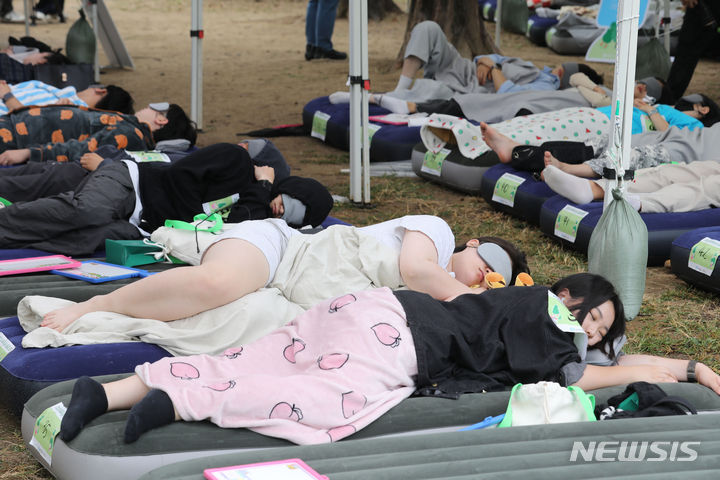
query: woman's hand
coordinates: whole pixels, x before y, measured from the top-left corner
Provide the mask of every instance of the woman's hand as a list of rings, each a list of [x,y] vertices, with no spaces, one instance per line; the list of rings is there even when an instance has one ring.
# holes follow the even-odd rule
[[[30,157],[30,149],[17,149],[15,150],[8,150],[0,154],[0,165],[6,166],[19,164],[27,161]]]
[[[104,160],[100,155],[93,153],[86,153],[81,157],[80,161],[80,165],[85,169],[91,172],[96,170],[100,164]]]
[[[707,366],[701,363],[698,363],[695,370],[698,383],[707,387],[713,390],[716,394],[720,395],[720,376]]]
[[[635,99],[633,103],[634,107],[635,107],[641,110],[646,113],[649,113],[652,109],[653,107],[641,99]]]

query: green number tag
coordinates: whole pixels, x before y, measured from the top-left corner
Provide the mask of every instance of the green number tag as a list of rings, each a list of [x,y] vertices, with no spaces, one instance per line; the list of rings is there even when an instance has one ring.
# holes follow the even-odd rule
[[[688,265],[689,268],[700,272],[708,276],[712,275],[714,269],[717,263],[717,260],[720,255],[720,241],[719,241],[706,237],[692,247],[689,258]]]
[[[445,159],[450,153],[450,149],[442,149],[438,152],[434,153],[431,151],[427,151],[424,156],[423,164],[421,168],[421,171],[432,175],[440,177],[443,163]]]
[[[0,333],[0,362],[12,351],[16,348],[10,341],[4,334]]]
[[[212,213],[219,212],[229,207],[238,202],[240,196],[238,192],[233,195],[216,200],[204,203],[202,205],[204,213],[207,215],[211,215]]]
[[[380,125],[369,123],[368,126],[368,139],[371,143],[374,134],[382,128],[382,126]]]
[[[589,212],[577,208],[567,204],[558,214],[555,224],[554,235],[574,243],[577,235],[578,226],[581,221]]]
[[[316,111],[313,117],[312,127],[311,132],[311,136],[319,139],[325,141],[326,134],[327,128],[327,123],[330,118],[330,115],[320,111]]]
[[[517,189],[526,179],[510,173],[505,173],[496,182],[493,194],[492,200],[498,203],[504,204],[513,207]]]
[[[555,324],[564,332],[583,333],[584,331],[573,315],[561,300],[561,299],[552,292],[548,290],[548,314]]]
[[[42,457],[48,464],[52,464],[52,455],[54,448],[56,436],[59,432],[62,418],[66,412],[66,408],[62,403],[58,403],[44,410],[38,417],[35,423],[33,435],[29,444],[34,447]]]
[[[171,161],[168,155],[164,153],[160,152],[148,151],[127,151],[128,154],[132,156],[134,160],[138,163],[157,162],[170,163]]]

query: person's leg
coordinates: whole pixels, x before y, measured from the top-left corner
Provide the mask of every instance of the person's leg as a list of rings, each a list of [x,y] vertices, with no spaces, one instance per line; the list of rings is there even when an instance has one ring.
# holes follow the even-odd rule
[[[61,423],[60,438],[64,441],[69,441],[76,437],[79,433],[90,421],[108,411],[128,409],[143,399],[150,390],[140,379],[137,374],[123,379],[105,384],[101,384],[89,377],[85,376],[78,379],[75,383],[69,405]]]
[[[319,0],[318,2],[315,26],[316,24],[316,41],[315,45],[323,50],[329,50],[333,49],[332,39],[338,4],[339,0]]]
[[[410,113],[414,113],[416,111],[430,114],[434,113],[451,115],[459,117],[465,117],[465,116],[459,104],[453,99],[448,100],[437,100],[414,104],[413,102],[407,102]]]
[[[455,48],[448,40],[440,26],[436,23],[431,21],[424,21],[414,26],[405,51],[401,80],[403,76],[413,78],[419,69],[423,68],[425,78],[434,78],[437,73],[450,68],[458,58],[462,58]]]
[[[306,49],[305,56],[306,60],[311,60],[314,55],[314,50],[317,44],[316,29],[316,22],[318,7],[318,0],[309,0],[307,7],[306,16],[305,35],[306,33]]]
[[[642,170],[637,172],[635,182],[628,183],[628,192],[636,195],[642,203],[642,211],[647,213],[668,212],[683,212],[703,209],[720,205],[720,163],[713,161],[699,161],[688,164],[670,164]]]
[[[480,127],[485,143],[495,152],[502,163],[509,163],[512,159],[513,148],[522,145],[501,133],[494,127],[484,122],[480,122]]]
[[[31,162],[12,168],[0,169],[0,196],[14,202],[35,200],[39,198],[52,196],[68,191],[74,190],[89,172],[76,163],[61,163]]]
[[[76,319],[87,313],[95,311],[109,311],[139,318],[151,318],[163,321],[170,321],[191,316],[200,312],[224,305],[264,286],[269,278],[268,262],[262,251],[247,241],[230,238],[211,245],[206,252],[200,265],[174,268],[145,278],[107,294],[93,297],[89,300],[47,313],[41,325],[61,331]]]
[[[674,61],[669,72],[667,82],[668,86],[676,98],[680,98],[684,93],[691,80],[700,57],[705,47],[705,39],[711,40],[712,34],[703,24],[702,6],[698,4],[692,8],[686,8]]]
[[[577,204],[583,204],[603,198],[604,194],[604,190],[596,182],[569,174],[549,164],[543,171],[542,176],[544,180],[552,190]]]
[[[58,237],[67,232],[84,228],[96,227],[110,223],[119,218],[129,218],[134,207],[135,199],[133,186],[126,168],[122,165],[112,165],[94,173],[82,189],[75,192],[70,191],[53,197],[43,198],[31,202],[17,203],[0,210],[0,245],[4,248],[22,248],[28,244]]]

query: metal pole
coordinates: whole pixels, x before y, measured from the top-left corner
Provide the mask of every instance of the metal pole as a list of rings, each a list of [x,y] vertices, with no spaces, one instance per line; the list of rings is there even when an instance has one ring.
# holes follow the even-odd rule
[[[670,35],[670,0],[664,0],[664,17],[662,22],[664,26],[664,44],[667,54],[670,55],[670,51],[671,47],[670,44],[671,40]]]
[[[92,20],[92,24],[95,36],[95,42],[94,69],[94,80],[96,83],[100,83],[99,51],[100,42],[99,39],[98,12],[97,0],[91,0],[90,2],[92,6],[91,9]]]
[[[495,30],[495,44],[499,49],[501,45],[501,22],[502,18],[501,14],[502,4],[502,0],[497,0],[496,4],[495,17],[495,23],[496,21]]]
[[[192,0],[191,43],[191,118],[196,124],[198,129],[202,129],[202,120],[203,116],[202,105],[203,68],[202,63],[202,41],[204,34],[202,23],[202,0]]]
[[[357,203],[362,201],[362,172],[361,168],[362,156],[362,140],[363,130],[361,121],[363,96],[361,86],[357,79],[361,78],[362,70],[362,37],[361,33],[362,25],[361,19],[362,11],[362,0],[349,2],[349,29],[350,43],[349,71],[350,107],[350,186],[350,200]]]
[[[24,0],[24,6],[25,34],[26,36],[30,36],[30,16],[29,1],[31,0]]]
[[[371,140],[369,136],[369,89],[370,91],[369,78],[368,49],[368,15],[367,0],[363,0],[360,2],[361,6],[361,61],[362,68],[361,75],[363,82],[361,90],[362,96],[362,149],[363,185],[363,203],[370,204],[370,152]]]

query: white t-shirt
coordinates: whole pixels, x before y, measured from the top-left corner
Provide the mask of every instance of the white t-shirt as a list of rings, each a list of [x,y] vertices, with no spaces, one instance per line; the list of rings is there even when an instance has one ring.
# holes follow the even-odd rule
[[[455,240],[452,231],[447,223],[439,217],[427,215],[410,215],[373,225],[357,228],[362,234],[370,235],[399,253],[401,249],[402,242],[406,231],[418,231],[428,236],[434,244],[437,251],[439,265],[446,269],[449,263],[455,247]]]

